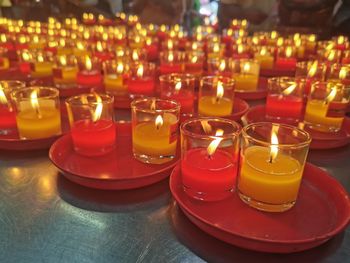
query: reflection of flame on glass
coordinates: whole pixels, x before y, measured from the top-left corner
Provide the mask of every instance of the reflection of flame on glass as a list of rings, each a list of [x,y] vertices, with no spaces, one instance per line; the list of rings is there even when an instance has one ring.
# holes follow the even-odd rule
[[[294,91],[297,86],[295,82],[294,84],[290,85],[289,87],[282,91],[284,92],[281,92],[285,95],[289,95]]]
[[[144,69],[142,64],[140,64],[137,69],[137,76],[140,78],[142,78],[144,73]]]
[[[163,23],[160,27],[160,31],[165,32],[166,31],[166,27]]]
[[[218,101],[223,97],[224,93],[224,89],[223,85],[221,81],[218,81],[217,85],[216,96],[216,102],[220,102]]]
[[[158,115],[155,120],[155,125],[157,130],[159,130],[163,125],[163,119],[161,115]]]
[[[235,26],[239,25],[238,24],[238,20],[237,19],[233,19],[232,21],[232,25]]]
[[[168,60],[169,62],[173,62],[174,60],[174,55],[172,52],[168,54]]]
[[[269,162],[271,163],[276,159],[278,152],[278,139],[277,134],[278,130],[278,126],[273,125],[272,127],[271,134],[271,138],[270,155]]]
[[[89,56],[86,56],[85,59],[85,68],[90,71],[91,69],[92,71],[92,62]]]
[[[193,63],[196,63],[198,59],[198,57],[197,56],[193,56],[191,59],[192,64]]]
[[[339,72],[339,79],[344,80],[346,78],[348,71],[346,67],[342,67]]]
[[[287,58],[290,58],[292,55],[292,47],[288,46],[286,49],[285,54]]]
[[[30,102],[32,106],[35,110],[37,114],[38,118],[42,118],[41,111],[40,113],[40,108],[38,98],[38,91],[39,90],[35,89],[31,92],[30,97]]]
[[[102,115],[103,107],[102,98],[96,93],[94,93],[94,94],[96,98],[96,107],[94,111],[93,112],[92,116],[93,122],[94,122],[98,121],[101,117]]]
[[[221,141],[224,139],[222,138],[214,138],[214,139],[209,145],[207,149],[207,152],[209,156],[209,158],[214,154]],[[224,133],[225,132],[221,129],[217,129],[219,130],[216,130],[215,136],[222,136]]]
[[[312,65],[309,70],[307,75],[309,76],[307,77],[314,77],[316,73],[318,65],[318,61],[314,61]]]
[[[56,188],[56,177],[52,175],[46,175],[39,178],[38,177],[37,186],[37,195],[40,201],[48,201],[55,196]]]
[[[337,89],[336,87],[332,87],[330,92],[328,96],[326,97],[325,102],[327,104],[334,100],[335,97],[337,93]]]
[[[181,90],[182,86],[182,85],[181,81],[178,81],[175,85],[175,91],[178,92]]]
[[[124,67],[124,66],[122,62],[118,62],[117,67],[117,73],[119,74],[123,73]]]
[[[226,61],[225,60],[221,60],[220,64],[219,65],[219,71],[221,71],[221,72],[225,70],[226,66]]]
[[[249,62],[245,62],[243,66],[243,73],[249,73],[251,67]]]
[[[3,89],[4,88],[2,84],[0,84],[0,103],[2,104],[6,104],[4,105],[8,104],[8,101],[4,92]]]
[[[203,129],[206,134],[210,134],[212,130],[212,128],[210,124],[209,124],[207,120],[201,120],[200,122]]]

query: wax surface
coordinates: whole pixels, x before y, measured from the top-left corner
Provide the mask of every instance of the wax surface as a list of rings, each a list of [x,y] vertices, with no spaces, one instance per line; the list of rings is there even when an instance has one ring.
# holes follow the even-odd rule
[[[323,101],[315,100],[309,100],[307,103],[304,120],[306,123],[310,123],[314,129],[326,132],[332,130],[341,128],[344,117],[327,117],[327,115],[329,108],[329,104],[324,103]]]
[[[116,133],[115,126],[112,120],[99,120],[95,122],[88,120],[81,120],[76,122],[75,122],[71,129],[71,134],[75,150],[79,153],[83,155],[90,156],[97,156],[105,153],[110,151],[114,147],[116,139]]]
[[[296,200],[302,176],[303,169],[297,160],[282,153],[278,153],[276,159],[271,163],[269,162],[270,154],[270,148],[258,146],[253,146],[248,148],[247,148],[242,156],[239,180],[238,181],[238,188],[241,193],[253,199],[270,204],[282,204],[292,202]]]
[[[198,103],[198,111],[200,115],[207,116],[227,116],[231,115],[233,107],[233,102],[231,99],[227,98],[222,98],[218,100],[217,101],[215,97],[208,96],[205,96],[201,97]]]
[[[303,105],[303,99],[296,96],[285,96],[277,94],[270,94],[267,96],[266,105],[266,115],[271,117],[290,118],[295,119],[297,120],[301,118],[302,111]]]
[[[181,162],[181,168],[183,184],[188,188],[194,189],[199,192],[210,192],[227,191],[234,188],[237,172],[237,165],[233,161],[233,156],[221,149],[217,149],[213,155],[209,158],[206,148],[196,148],[188,151]]]
[[[162,155],[165,156],[175,155],[177,143],[177,139],[171,140],[171,124],[165,122],[158,130],[153,122],[145,122],[137,125],[133,128],[133,132],[132,136],[133,140],[133,146],[134,152],[141,154],[158,156]]]
[[[256,54],[254,58],[259,62],[261,70],[262,69],[273,69],[274,65],[274,60],[273,56],[269,55],[264,55]]]
[[[33,109],[27,109],[22,111],[17,114],[16,119],[19,134],[21,138],[26,139],[35,139],[46,138],[57,135],[61,134],[61,124],[60,111],[57,109],[49,107],[40,107],[41,118],[39,118],[37,112]]]
[[[236,90],[245,91],[254,91],[257,89],[258,81],[258,76],[254,75],[246,74],[234,74],[233,77],[235,81],[235,88]]]

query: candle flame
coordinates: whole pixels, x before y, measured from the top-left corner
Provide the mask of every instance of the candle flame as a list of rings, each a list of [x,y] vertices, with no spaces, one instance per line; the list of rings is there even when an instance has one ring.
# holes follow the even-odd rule
[[[277,134],[278,130],[278,126],[273,125],[272,127],[271,134],[271,139],[270,154],[270,158],[269,162],[272,163],[276,158],[278,154],[278,139]]]
[[[335,97],[337,93],[337,89],[336,87],[332,87],[330,92],[328,96],[326,97],[325,102],[327,104],[331,102]]]
[[[193,63],[196,63],[198,59],[198,57],[197,56],[193,56],[191,59],[192,64]]]
[[[1,40],[2,44],[3,43],[7,42],[7,38],[5,34],[1,34],[1,38],[0,36]]]
[[[62,66],[66,66],[67,64],[67,60],[65,56],[60,56],[59,59],[60,63]]]
[[[277,32],[276,31],[272,31],[270,36],[272,40],[273,39],[276,39],[277,37]]]
[[[192,48],[193,50],[197,50],[198,48],[198,44],[196,43],[192,43]]]
[[[31,92],[30,97],[30,102],[32,106],[35,110],[37,112],[38,118],[42,118],[42,116],[40,112],[40,110],[38,98],[38,93],[37,89],[35,89]]]
[[[44,62],[44,58],[42,54],[38,54],[37,58],[38,62]]]
[[[325,49],[328,50],[332,50],[334,47],[334,43],[329,43],[326,47]]]
[[[243,37],[245,33],[245,30],[243,29],[239,29],[238,34],[239,37]]]
[[[77,42],[76,46],[79,50],[83,50],[84,48],[84,46],[82,42]]]
[[[277,46],[281,47],[283,45],[284,41],[283,37],[279,37],[277,40]]]
[[[173,41],[172,40],[168,40],[167,44],[168,48],[169,49],[173,49]]]
[[[224,93],[224,89],[223,85],[221,81],[218,81],[216,95],[216,100],[218,101],[223,97]]]
[[[333,61],[335,57],[335,50],[331,50],[328,55],[327,59],[330,61]]]
[[[295,45],[296,47],[300,47],[302,42],[301,43],[301,39],[296,39],[295,41]]]
[[[239,44],[237,48],[237,50],[238,54],[242,54],[244,49],[243,46],[244,45]]]
[[[174,54],[173,53],[169,53],[168,57],[168,61],[171,62],[173,62],[174,58]]]
[[[161,115],[158,115],[155,120],[155,125],[157,130],[159,130],[163,125],[163,119]]]
[[[96,48],[98,52],[103,52],[103,47],[101,42],[99,40],[96,45]]]
[[[210,134],[212,129],[211,130],[211,125],[209,124],[207,120],[204,120],[200,121],[204,132],[207,134]]]
[[[1,83],[0,86],[0,103],[3,104],[8,104],[8,101],[5,94],[3,90],[3,87]]]
[[[96,98],[96,107],[94,111],[92,116],[93,122],[95,122],[99,120],[101,118],[103,109],[102,98],[96,93],[94,93],[94,94]]]
[[[245,19],[244,18],[241,22],[241,24],[244,28],[247,24],[249,22]]]
[[[207,154],[208,152],[209,157],[213,155],[215,152],[220,143],[223,139],[224,138],[215,138],[209,145],[207,149]],[[222,136],[224,133],[225,132],[221,129],[217,129],[219,130],[216,130],[215,136]]]
[[[22,59],[25,61],[29,61],[30,57],[30,55],[28,51],[24,51],[23,53],[22,51]]]
[[[346,67],[342,67],[339,73],[339,79],[344,80],[346,78],[348,71]]]
[[[140,78],[142,78],[144,73],[144,69],[142,64],[141,63],[138,67],[137,72],[137,76]]]
[[[287,58],[290,58],[292,55],[292,47],[288,46],[286,49],[285,54]]]
[[[118,62],[117,67],[117,73],[121,74],[123,72],[124,68],[124,66],[122,62]]]
[[[294,84],[290,85],[289,87],[282,91],[284,92],[281,92],[285,95],[289,95],[294,91],[297,86],[295,82]]]
[[[85,61],[85,65],[86,69],[90,71],[91,69],[92,71],[92,62],[89,56],[86,56]]]
[[[245,62],[243,66],[243,73],[248,73],[250,70],[250,63],[249,62]]]
[[[165,32],[166,31],[166,27],[163,23],[160,27],[160,31]]]
[[[267,51],[265,47],[263,47],[260,51],[260,55],[265,56],[267,53]]]
[[[227,36],[232,36],[233,34],[233,30],[232,29],[228,29],[227,32]]]
[[[175,91],[178,92],[179,92],[182,87],[182,84],[179,80],[175,85]]]
[[[226,61],[225,60],[221,60],[219,67],[219,71],[223,72],[225,70],[226,66]]]
[[[132,57],[133,60],[135,61],[139,59],[139,54],[138,56],[137,50],[133,50]]]
[[[146,41],[146,45],[149,46],[152,44],[152,39],[151,38],[147,38]]]
[[[342,36],[338,36],[337,41],[338,44],[342,44],[346,41],[345,40],[344,36],[340,35]]]
[[[218,44],[216,43],[213,48],[213,52],[216,53],[218,53],[220,50],[220,48]]]
[[[309,70],[308,75],[308,77],[314,77],[316,73],[318,65],[318,61],[314,61],[312,65]]]
[[[316,40],[316,35],[312,34],[308,37],[308,40],[311,42],[315,42]]]
[[[235,26],[239,25],[238,24],[238,20],[237,19],[233,19],[232,21],[232,25]]]

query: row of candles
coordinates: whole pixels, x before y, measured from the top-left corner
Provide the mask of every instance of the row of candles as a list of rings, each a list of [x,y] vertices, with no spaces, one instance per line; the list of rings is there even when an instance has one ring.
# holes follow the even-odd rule
[[[181,124],[181,167],[184,190],[193,198],[210,201],[224,198],[231,194],[236,185],[236,178],[238,173],[237,189],[243,201],[259,209],[270,211],[283,211],[292,207],[296,200],[309,144],[311,140],[309,135],[304,131],[289,125],[266,123],[256,123],[243,128],[242,152],[243,158],[239,159],[240,125],[230,120],[214,117],[210,118],[191,118]],[[135,99],[131,104],[132,118],[132,145],[135,158],[145,163],[158,164],[170,161],[176,157],[181,104],[177,101],[154,98]],[[66,103],[71,128],[70,132],[74,149],[79,154],[89,157],[106,155],[116,147],[116,129],[113,119],[113,96],[106,94],[89,93],[67,98]],[[22,138],[54,136],[61,133],[59,101],[57,89],[45,87],[23,87],[12,91],[11,97],[15,104],[17,127]],[[208,99],[205,96],[201,98],[211,104],[220,104],[219,90],[225,87],[218,85],[217,95]],[[223,104],[228,105],[226,99]],[[241,167],[239,174],[237,167]]]

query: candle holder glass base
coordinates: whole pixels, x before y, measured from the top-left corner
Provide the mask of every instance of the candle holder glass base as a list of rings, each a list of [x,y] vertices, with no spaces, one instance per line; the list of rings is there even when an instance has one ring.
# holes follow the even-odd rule
[[[286,211],[290,209],[295,205],[295,201],[290,202],[282,204],[272,204],[259,201],[252,198],[243,194],[243,193],[238,190],[238,194],[241,200],[248,205],[252,207],[261,211],[270,212],[282,212]]]
[[[192,198],[203,201],[217,201],[225,199],[229,197],[233,194],[233,189],[230,189],[226,191],[222,191],[204,192],[198,191],[192,188],[183,185],[184,192],[189,196]]]
[[[175,154],[175,153],[172,155],[147,155],[142,153],[138,153],[134,148],[133,152],[134,158],[141,162],[151,164],[163,164],[169,162],[171,162],[176,157]]]
[[[335,133],[340,131],[342,126],[342,124],[343,120],[337,122],[340,123],[336,126],[329,125],[318,123],[313,123],[309,122],[306,120],[304,120],[304,122],[307,128],[320,132],[327,133]]]

